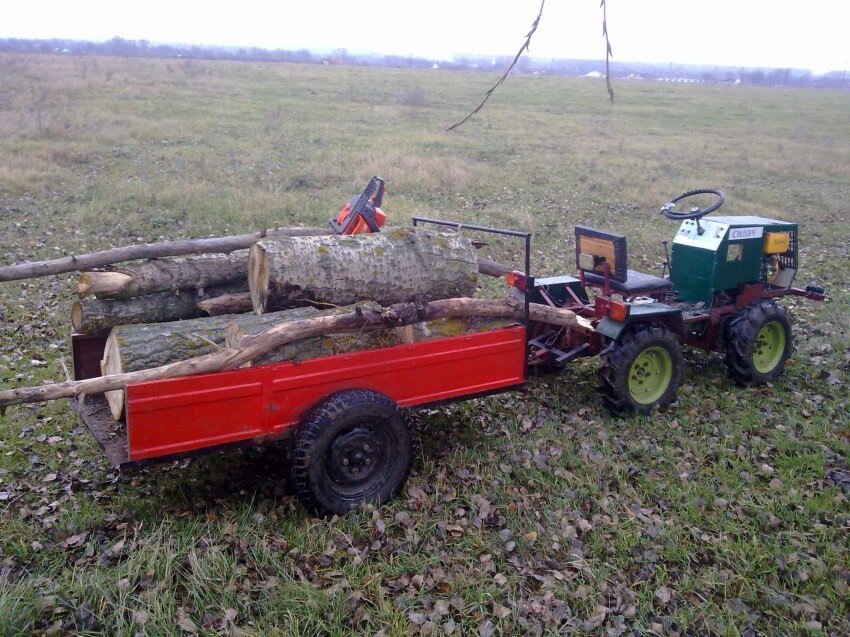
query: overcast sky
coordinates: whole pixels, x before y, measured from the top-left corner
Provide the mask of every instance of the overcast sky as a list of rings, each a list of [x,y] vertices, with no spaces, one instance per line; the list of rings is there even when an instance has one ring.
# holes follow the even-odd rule
[[[101,41],[115,36],[159,42],[248,46],[291,49],[328,49],[333,48],[449,59],[456,54],[510,55],[516,51],[539,9],[539,0],[251,0],[0,0],[0,37],[83,39]],[[850,61],[850,0],[609,0],[608,20],[615,60],[807,68],[817,72],[845,69]],[[531,54],[541,57],[598,59],[604,55],[599,0],[547,0],[541,25],[533,41]]]

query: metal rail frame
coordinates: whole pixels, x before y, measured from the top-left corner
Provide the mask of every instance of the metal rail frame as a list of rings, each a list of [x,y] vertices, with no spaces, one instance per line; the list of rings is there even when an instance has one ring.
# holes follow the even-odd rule
[[[530,271],[531,233],[449,221],[435,219],[417,216],[413,216],[411,224],[415,227],[420,224],[429,224],[453,228],[460,233],[464,229],[504,236],[520,238],[524,240],[524,274],[526,282],[524,294],[524,323],[527,336],[530,332],[529,306],[530,302],[530,291],[534,289],[534,281]],[[525,350],[524,377],[528,378],[528,360],[530,352],[530,348],[527,338]]]

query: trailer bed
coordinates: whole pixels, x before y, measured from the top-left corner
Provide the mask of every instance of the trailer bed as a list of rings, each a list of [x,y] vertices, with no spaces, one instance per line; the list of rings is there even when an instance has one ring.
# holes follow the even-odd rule
[[[525,382],[526,330],[522,325],[480,333],[303,361],[269,364],[237,370],[139,383],[126,387],[126,423],[114,420],[103,394],[72,400],[70,405],[93,434],[113,466],[122,470],[155,460],[169,460],[241,444],[251,444],[282,438],[313,408],[333,393],[353,389],[365,389],[383,393],[402,407],[413,408],[519,388]],[[94,359],[92,350],[103,346],[95,340],[75,339],[75,360]]]

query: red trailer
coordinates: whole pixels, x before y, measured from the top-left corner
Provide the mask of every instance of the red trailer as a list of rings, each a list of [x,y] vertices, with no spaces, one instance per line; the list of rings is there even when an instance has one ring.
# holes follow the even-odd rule
[[[289,469],[297,496],[312,511],[343,513],[362,502],[386,502],[404,485],[410,466],[413,445],[406,410],[521,388],[526,379],[528,355],[528,290],[524,290],[526,301],[525,323],[468,335],[309,360],[271,364],[230,371],[132,384],[126,388],[126,421],[114,421],[103,394],[71,401],[72,407],[94,435],[112,465],[123,470],[154,461],[169,460],[240,445],[266,442],[292,436]],[[79,380],[100,375],[99,365],[106,339],[73,335],[74,377]],[[525,243],[525,278],[529,280],[530,234],[420,219],[413,222],[425,222],[522,238]]]

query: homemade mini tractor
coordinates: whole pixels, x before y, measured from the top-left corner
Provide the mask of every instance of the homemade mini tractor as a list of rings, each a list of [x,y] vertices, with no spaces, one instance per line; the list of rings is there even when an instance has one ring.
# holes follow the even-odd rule
[[[507,284],[523,301],[523,319],[513,324],[483,331],[301,361],[261,364],[236,370],[133,383],[126,386],[125,421],[116,423],[102,394],[71,400],[72,406],[97,439],[112,464],[121,469],[242,445],[290,438],[287,463],[294,492],[310,510],[341,514],[363,502],[384,503],[403,487],[414,451],[407,411],[523,388],[530,372],[558,368],[578,356],[600,355],[601,390],[609,407],[618,412],[646,413],[669,406],[682,379],[682,345],[724,352],[731,377],[741,385],[765,382],[781,374],[793,347],[788,312],[774,301],[787,293],[822,300],[823,288],[792,288],[798,265],[798,225],[759,217],[705,217],[724,202],[720,191],[686,192],[662,207],[666,217],[682,222],[659,277],[629,270],[625,237],[581,226],[575,228],[578,277],[562,276],[535,279],[531,274],[531,234],[416,217],[412,223],[523,242],[524,269],[506,272]],[[384,184],[375,177],[362,194],[351,200],[329,224],[338,233],[377,232],[385,219],[380,207]],[[105,339],[75,334],[72,340],[75,379],[98,377]],[[580,325],[560,329],[530,320],[531,302],[573,309],[581,318]],[[679,213],[674,206],[683,199],[708,193],[717,198],[712,205]]]
[[[682,378],[682,345],[724,353],[730,378],[742,387],[762,383],[781,375],[792,352],[792,328],[787,311],[774,300],[788,294],[823,301],[825,290],[814,285],[801,289],[792,286],[798,270],[798,224],[755,216],[705,216],[719,209],[726,199],[721,191],[704,189],[685,192],[661,207],[665,217],[682,222],[668,253],[668,242],[663,240],[664,254],[661,277],[628,269],[627,245],[625,236],[582,226],[575,226],[577,277],[563,276],[524,281],[518,273],[508,276],[517,287],[532,286],[531,301],[572,309],[592,322],[594,332],[577,328],[550,329],[540,325],[531,325],[530,362],[541,370],[556,368],[575,357],[600,354],[600,390],[612,411],[645,413],[665,408],[673,401]],[[698,195],[711,195],[712,204],[678,212],[676,204]],[[595,291],[591,301],[587,289]]]

